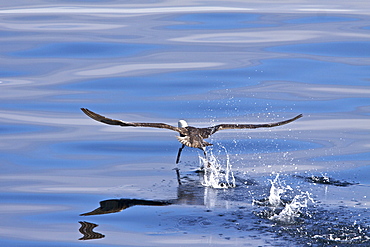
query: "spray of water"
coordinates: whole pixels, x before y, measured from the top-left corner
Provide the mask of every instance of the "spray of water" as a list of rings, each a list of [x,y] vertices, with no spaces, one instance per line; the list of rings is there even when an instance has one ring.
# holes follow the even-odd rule
[[[358,244],[363,244],[369,247],[370,238],[369,234],[370,230],[369,226],[365,224],[358,224],[356,219],[352,225],[347,218],[341,219],[337,217],[347,213],[345,212],[334,211],[333,216],[329,216],[328,211],[319,212],[317,206],[313,213],[315,214],[309,214],[308,206],[310,202],[315,203],[308,191],[300,191],[295,195],[291,201],[281,200],[282,194],[288,190],[294,190],[289,186],[284,185],[284,181],[280,181],[278,174],[273,180],[270,180],[271,186],[270,195],[264,199],[260,200],[254,200],[253,205],[264,206],[264,210],[254,214],[262,218],[272,220],[274,224],[271,230],[279,235],[285,232],[289,234],[298,240],[297,236],[304,242],[312,246],[346,246]],[[319,181],[330,182],[328,177],[323,176]],[[363,217],[359,213],[358,217]],[[350,217],[353,217],[352,212]]]
[[[307,208],[308,201],[312,201],[313,203],[313,200],[308,192],[301,192],[301,194],[297,195],[293,198],[292,202],[286,204],[283,210],[279,213],[274,215],[269,218],[270,220],[285,224],[292,224],[296,223],[298,218],[301,216],[301,212],[303,208]]]
[[[281,199],[281,194],[287,191],[288,190],[292,190],[292,189],[289,185],[285,186],[282,184],[279,178],[279,174],[277,174],[274,180],[269,180],[271,184],[270,193],[269,197],[268,198],[269,205],[273,207],[278,207],[283,205],[284,204]]]
[[[277,174],[274,180],[270,180],[271,185],[270,192],[268,199],[260,201],[255,200],[253,203],[257,205],[270,207],[270,209],[263,211],[260,215],[269,219],[270,220],[283,224],[295,224],[301,216],[303,208],[307,208],[308,201],[314,202],[309,193],[307,192],[302,192],[294,197],[291,202],[286,202],[281,199],[281,195],[288,190],[293,191],[293,190],[289,185],[285,185],[281,182],[279,178],[279,174]]]
[[[235,178],[232,169],[229,156],[225,147],[222,147],[226,154],[226,165],[222,165],[221,163],[212,152],[212,150],[208,150],[206,157],[199,157],[200,166],[204,168],[204,173],[202,185],[207,187],[218,188],[235,188]]]

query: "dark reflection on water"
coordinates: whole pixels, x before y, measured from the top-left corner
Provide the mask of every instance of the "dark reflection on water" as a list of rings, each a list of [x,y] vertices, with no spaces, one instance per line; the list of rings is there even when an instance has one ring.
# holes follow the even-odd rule
[[[329,177],[321,176],[314,176],[314,175],[306,177],[298,175],[295,176],[295,177],[304,179],[308,182],[319,184],[332,185],[336,186],[345,187],[353,185],[357,184],[345,181],[340,181]]]
[[[100,207],[90,212],[86,213],[80,214],[80,216],[84,216],[97,215],[115,213],[119,212],[133,206],[139,206],[137,205],[146,206],[167,206],[172,204],[173,202],[169,200],[167,201],[156,201],[150,200],[128,199],[110,199],[108,200],[100,201]]]
[[[93,231],[94,228],[98,226],[96,224],[84,221],[80,221],[78,222],[82,225],[81,226],[79,230],[82,235],[83,233],[83,237],[79,238],[79,240],[88,240],[104,238],[105,237],[103,234],[99,233]]]

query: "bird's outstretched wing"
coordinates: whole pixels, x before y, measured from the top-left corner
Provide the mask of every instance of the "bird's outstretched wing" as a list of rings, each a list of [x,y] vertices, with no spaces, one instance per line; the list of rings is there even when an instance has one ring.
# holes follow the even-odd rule
[[[139,123],[127,122],[120,120],[111,119],[98,114],[91,111],[85,108],[81,108],[81,109],[86,115],[95,120],[106,124],[113,125],[117,125],[125,127],[127,126],[138,127],[144,127],[163,128],[168,129],[179,132],[179,133],[184,134],[186,133],[186,129],[177,127],[162,123]]]
[[[220,124],[212,127],[204,128],[209,130],[208,135],[209,133],[209,136],[220,130],[229,129],[246,129],[265,128],[274,127],[284,125],[294,121],[302,117],[304,115],[300,114],[295,117],[287,120],[273,123],[259,124]]]

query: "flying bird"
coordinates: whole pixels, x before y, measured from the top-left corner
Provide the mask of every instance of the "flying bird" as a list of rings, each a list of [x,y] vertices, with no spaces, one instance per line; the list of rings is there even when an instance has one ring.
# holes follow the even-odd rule
[[[209,138],[213,134],[220,130],[231,129],[245,129],[266,128],[279,126],[287,124],[298,119],[302,117],[302,113],[293,118],[286,120],[278,122],[273,123],[255,124],[220,124],[210,127],[200,128],[189,126],[185,120],[179,120],[178,123],[178,127],[177,127],[163,123],[141,123],[127,122],[120,120],[111,119],[98,114],[91,111],[85,108],[80,108],[86,115],[95,120],[106,124],[113,125],[118,125],[124,127],[143,127],[162,128],[172,130],[177,132],[181,135],[177,136],[177,138],[182,145],[178,152],[176,163],[178,164],[182,150],[185,146],[202,149],[205,155],[205,149],[207,146],[214,145],[203,140]]]

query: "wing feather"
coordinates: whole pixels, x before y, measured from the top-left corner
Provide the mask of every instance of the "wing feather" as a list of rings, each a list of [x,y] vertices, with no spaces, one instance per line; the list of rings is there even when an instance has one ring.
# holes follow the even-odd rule
[[[81,109],[86,115],[95,120],[106,124],[113,125],[117,125],[125,127],[127,126],[138,127],[144,127],[163,128],[168,129],[179,132],[179,133],[184,134],[186,133],[186,129],[177,127],[162,123],[139,123],[127,122],[120,120],[111,119],[98,114],[89,110],[85,108],[81,108]]]
[[[265,128],[274,127],[284,125],[294,121],[302,117],[304,115],[300,114],[295,117],[290,119],[278,122],[262,124],[221,124],[211,127],[206,128],[210,130],[210,134],[209,135],[213,134],[218,131],[220,130],[229,129],[246,129]]]

